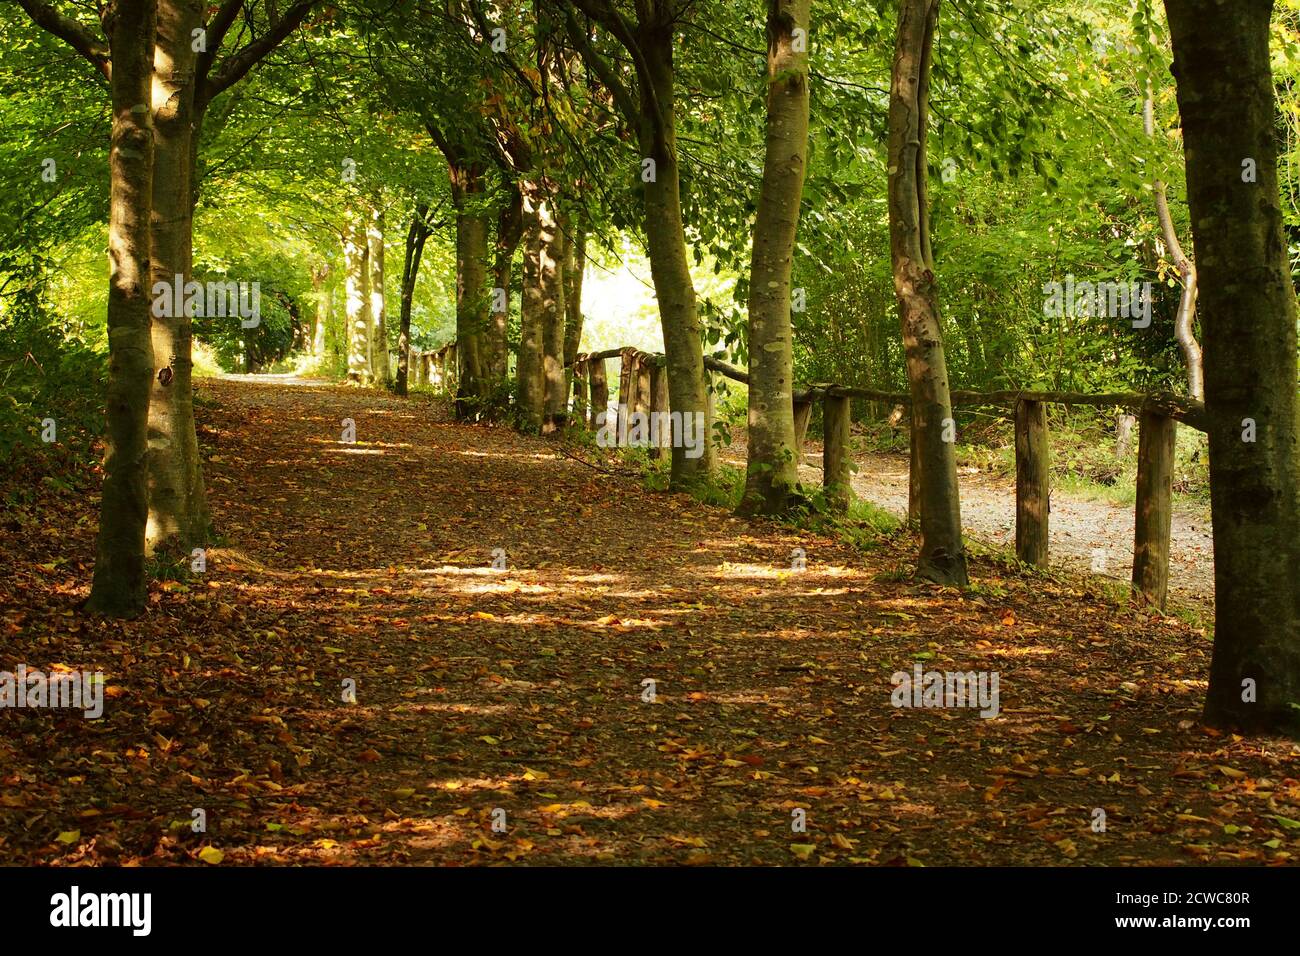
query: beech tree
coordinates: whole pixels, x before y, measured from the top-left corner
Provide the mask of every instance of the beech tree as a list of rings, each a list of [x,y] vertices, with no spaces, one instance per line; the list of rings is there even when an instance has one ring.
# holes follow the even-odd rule
[[[196,165],[204,118],[214,98],[242,79],[303,21],[317,0],[296,2],[256,34],[255,15],[246,0],[224,0],[205,24],[203,0],[157,0],[151,23],[151,105],[154,135],[151,211],[150,285],[188,283],[192,275],[193,212],[197,196]],[[174,539],[182,550],[208,539],[209,521],[192,406],[191,315],[183,308],[175,315],[153,315],[150,328],[154,357],[167,372],[152,380],[149,417],[149,514],[147,540],[151,551]],[[62,14],[46,0],[18,0],[36,24],[63,39],[106,76],[111,72],[111,52],[84,23]],[[217,65],[217,56],[231,29],[248,41]],[[113,15],[115,5],[105,6],[105,21]]]
[[[400,307],[398,341],[398,364],[395,381],[395,390],[398,395],[408,395],[410,371],[410,343],[413,296],[424,248],[431,231],[428,220],[429,204],[418,201],[411,215],[404,248],[405,252],[400,291]]]
[[[157,146],[154,197],[153,281],[173,284],[179,274],[187,283],[192,277],[194,211],[199,191],[198,165],[204,121],[215,98],[238,83],[297,28],[317,4],[317,0],[294,2],[278,17],[261,24],[249,0],[224,0],[205,23],[202,0],[158,0],[158,32],[154,60],[157,88],[168,95],[154,97]],[[208,540],[210,520],[197,443],[192,397],[192,316],[184,314],[154,319],[152,334],[156,359],[173,367],[168,384],[156,378],[150,399],[150,546],[157,549],[173,539],[182,551]],[[218,56],[229,37],[239,45],[219,61]]]
[[[748,306],[749,348],[748,461],[745,492],[739,509],[742,513],[780,515],[791,510],[799,477],[793,410],[794,377],[791,319],[791,279],[795,240],[806,165],[809,118],[808,55],[810,0],[768,0],[767,109],[764,171],[753,235]]]
[[[97,556],[88,609],[118,616],[134,615],[143,609],[146,597],[145,532],[148,511],[147,456],[148,395],[153,368],[153,349],[150,339],[149,247],[154,135],[150,108],[152,43],[155,15],[153,0],[120,0],[105,10],[103,23],[107,44],[89,40],[83,50],[109,79],[113,114],[110,153],[109,261],[110,271],[108,308],[109,374],[106,404],[108,422]]]
[[[955,449],[955,429],[939,316],[938,290],[930,234],[926,139],[928,134],[931,58],[940,0],[901,0],[891,81],[888,142],[890,239],[894,284],[899,308],[911,400],[915,466],[919,464],[921,549],[918,574],[937,583],[967,585],[968,579],[961,525]]]
[[[560,331],[561,350],[564,313],[563,273],[564,239],[556,206],[554,182],[547,178],[538,178],[522,185],[525,242],[521,310],[521,327],[517,369],[517,400],[521,420],[530,427],[543,431],[554,430],[551,418],[555,411],[554,368],[548,368],[548,358],[553,367],[557,325]]]
[[[341,235],[345,273],[345,309],[348,380],[356,384],[369,384],[372,380],[372,367],[370,361],[371,325],[372,325],[369,257],[370,251],[365,224],[353,213],[345,224]]]
[[[507,197],[500,207],[494,236],[493,287],[493,300],[489,333],[491,344],[490,373],[495,386],[500,387],[508,378],[508,325],[513,284],[514,261],[523,233],[523,219],[522,196],[516,184],[508,181],[506,185]]]
[[[676,128],[673,54],[679,23],[690,5],[682,0],[653,0],[635,3],[634,19],[629,19],[615,0],[550,0],[561,9],[569,39],[591,71],[611,95],[614,107],[633,132],[639,149],[638,172],[643,188],[644,231],[663,331],[671,410],[683,414],[706,415],[708,404],[700,318],[687,252]],[[685,447],[672,448],[670,487],[681,490],[714,470],[713,442],[707,441],[702,455],[688,458]],[[598,49],[579,13],[598,24],[632,63],[631,76],[620,71],[612,54]]]
[[[1278,182],[1274,92],[1269,47],[1272,0],[1166,0],[1186,157],[1188,197],[1200,282],[1201,319],[1205,343],[1205,403],[1208,416],[1215,583],[1215,642],[1204,715],[1211,723],[1257,731],[1300,731],[1300,590],[1295,579],[1300,563],[1300,394],[1297,390],[1296,292],[1288,262]]]
[[[389,383],[391,372],[389,361],[387,322],[387,313],[384,283],[384,231],[385,217],[381,204],[377,201],[370,211],[367,233],[372,328],[371,373],[377,383],[383,385]]]

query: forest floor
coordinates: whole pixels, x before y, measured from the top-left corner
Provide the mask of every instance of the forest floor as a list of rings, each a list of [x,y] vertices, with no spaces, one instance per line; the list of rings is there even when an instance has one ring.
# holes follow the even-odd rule
[[[0,668],[102,670],[108,687],[102,719],[65,711],[0,709],[0,862],[55,864],[1026,864],[1293,863],[1300,854],[1300,751],[1285,740],[1245,741],[1200,725],[1210,644],[1182,621],[1114,603],[1087,575],[1023,573],[977,555],[968,592],[913,583],[903,574],[915,544],[903,535],[872,551],[648,490],[637,479],[605,474],[509,429],[451,424],[440,404],[341,387],[286,382],[204,381],[198,410],[212,512],[222,538],[200,575],[153,585],[148,613],[126,624],[85,617],[75,608],[88,592],[96,526],[94,480],[73,488],[33,478],[35,496],[0,517]],[[976,709],[893,707],[891,674],[924,669],[999,674],[999,714],[984,720]],[[339,441],[343,418],[356,423],[355,444]],[[792,570],[793,549],[806,552],[807,570]]]
[[[1049,524],[1051,566],[1105,577],[1126,586],[1130,580],[1134,531],[1134,508],[1053,488]],[[1208,504],[1176,500],[1171,521],[1169,604],[1186,607],[1207,621],[1213,620],[1213,542]],[[969,467],[958,469],[963,531],[971,541],[1015,553],[1015,480]],[[851,482],[858,496],[904,520],[908,512],[908,456],[860,450],[853,456],[857,469]],[[821,447],[817,441],[808,441],[801,465],[801,477],[815,486],[822,483]],[[743,432],[723,451],[722,460],[743,467],[745,459]]]

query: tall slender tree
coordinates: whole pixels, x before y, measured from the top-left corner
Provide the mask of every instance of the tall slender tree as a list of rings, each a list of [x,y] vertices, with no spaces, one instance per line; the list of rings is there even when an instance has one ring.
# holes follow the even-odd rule
[[[1300,466],[1300,394],[1297,389],[1296,293],[1287,259],[1278,179],[1274,92],[1270,56],[1271,0],[1166,0],[1184,140],[1191,225],[1199,269],[1201,314],[1206,354],[1205,401],[1208,418],[1215,584],[1215,640],[1205,714],[1211,723],[1256,731],[1300,733]]]
[[[150,28],[151,94],[149,99],[155,142],[151,180],[154,188],[150,255],[151,285],[189,282],[192,274],[193,218],[198,183],[196,169],[204,117],[214,98],[238,82],[298,27],[319,0],[298,0],[277,17],[263,23],[250,0],[225,0],[213,9],[211,19],[204,21],[205,4],[198,0],[154,0]],[[207,539],[210,522],[198,450],[192,403],[191,314],[185,309],[153,316],[150,328],[154,356],[169,372],[152,380],[148,429],[149,509],[146,544],[151,551],[174,541],[182,549]],[[68,43],[106,77],[111,73],[111,44],[105,44],[83,22],[63,14],[48,0],[17,0],[35,23]],[[247,41],[218,63],[218,54],[232,29]],[[118,3],[101,4],[105,24],[114,14]]]
[[[679,22],[688,12],[689,0],[647,0],[635,4],[635,20],[628,20],[614,0],[551,0],[563,14],[569,39],[612,98],[616,109],[635,135],[639,151],[639,176],[642,182],[644,229],[663,332],[671,410],[686,415],[707,415],[708,399],[703,360],[702,330],[693,278],[690,271],[681,198],[681,173],[677,137],[674,50]],[[672,449],[670,487],[677,491],[688,487],[713,471],[715,457],[711,442],[705,442],[704,454],[690,458],[681,443]],[[630,76],[621,71],[614,56],[598,49],[578,14],[584,14],[610,36],[633,65]]]
[[[913,414],[914,443],[921,468],[920,522],[922,539],[918,575],[938,583],[967,585],[968,575],[962,535],[955,449],[955,430],[939,315],[939,296],[930,236],[926,146],[929,118],[929,91],[933,42],[939,14],[940,0],[900,0],[890,93],[888,161],[890,235],[894,284],[898,301]]]
[[[791,282],[793,258],[806,165],[809,126],[808,39],[811,0],[768,0],[767,29],[767,110],[764,170],[753,234],[748,308],[749,350],[748,458],[745,490],[739,507],[740,513],[776,515],[787,513],[795,502],[798,479],[797,443],[793,414],[793,358],[791,316]]]
[[[428,221],[429,205],[424,202],[418,202],[412,213],[405,244],[405,254],[400,293],[400,308],[398,342],[398,364],[395,383],[396,394],[403,395],[408,394],[410,371],[410,335],[414,292],[425,245],[431,231]]]
[[[120,0],[104,10],[103,26],[109,43],[100,64],[110,81],[113,118],[110,149],[109,280],[108,310],[109,374],[106,406],[108,423],[97,559],[87,608],[124,617],[142,611],[146,599],[145,537],[148,503],[147,474],[147,430],[149,386],[153,376],[153,348],[149,337],[151,301],[148,270],[154,139],[150,102],[152,73],[152,37],[155,19],[154,0]]]

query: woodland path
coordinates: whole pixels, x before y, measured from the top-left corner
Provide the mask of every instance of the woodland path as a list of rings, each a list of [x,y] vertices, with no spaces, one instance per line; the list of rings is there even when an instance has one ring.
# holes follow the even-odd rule
[[[222,537],[203,575],[155,588],[146,617],[119,625],[67,613],[90,583],[86,561],[41,570],[49,554],[90,553],[94,525],[58,514],[64,530],[17,556],[0,553],[0,589],[26,594],[23,608],[7,603],[1,665],[53,661],[106,671],[110,698],[99,722],[10,710],[0,742],[0,861],[188,863],[641,863],[914,864],[1283,862],[1300,853],[1298,834],[1276,820],[1300,818],[1300,758],[1288,744],[1227,739],[1198,725],[1209,643],[1181,622],[1114,605],[1086,582],[1017,576],[981,557],[972,566],[980,585],[963,595],[904,579],[910,540],[863,553],[833,541],[644,489],[637,479],[606,475],[507,429],[449,423],[442,405],[335,386],[230,380],[201,382],[199,414],[212,510]],[[920,661],[928,669],[1000,672],[1000,717],[983,721],[974,710],[895,709],[889,676]],[[207,834],[191,833],[191,808],[207,810]],[[356,444],[339,442],[343,418],[355,420]],[[793,548],[807,552],[807,571],[790,571]],[[806,810],[807,833],[792,832],[794,810]],[[357,703],[342,703],[344,681],[355,681]],[[1107,832],[1092,832],[1097,807],[1106,810]],[[495,810],[505,810],[506,833],[492,832]],[[655,680],[656,702],[643,702],[644,679]],[[507,570],[491,569],[495,548],[505,551]]]

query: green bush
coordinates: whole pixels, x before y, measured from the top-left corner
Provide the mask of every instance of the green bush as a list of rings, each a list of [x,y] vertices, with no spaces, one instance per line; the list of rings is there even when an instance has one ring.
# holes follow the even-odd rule
[[[0,465],[15,473],[22,462],[52,454],[70,455],[84,459],[91,455],[94,443],[104,429],[103,398],[107,366],[106,355],[84,344],[46,312],[12,306],[0,315]],[[41,438],[45,420],[52,420],[56,439],[48,443]]]

